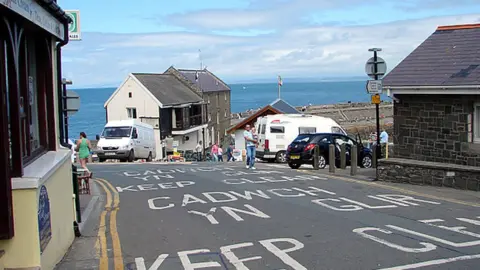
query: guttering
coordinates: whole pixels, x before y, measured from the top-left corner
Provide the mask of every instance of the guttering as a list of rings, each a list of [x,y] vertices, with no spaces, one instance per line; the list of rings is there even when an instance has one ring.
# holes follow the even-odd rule
[[[72,147],[68,142],[68,138],[65,138],[65,130],[64,132],[65,126],[64,111],[64,105],[65,101],[63,93],[62,75],[61,52],[61,48],[67,44],[68,44],[69,40],[68,26],[68,22],[64,24],[64,36],[65,36],[64,40],[59,42],[56,46],[57,73],[57,87],[58,109],[59,122],[60,140],[60,145],[69,149]]]
[[[423,90],[442,90],[461,89],[480,89],[480,85],[458,85],[456,86],[383,86],[383,89],[398,90],[416,90],[414,89]]]

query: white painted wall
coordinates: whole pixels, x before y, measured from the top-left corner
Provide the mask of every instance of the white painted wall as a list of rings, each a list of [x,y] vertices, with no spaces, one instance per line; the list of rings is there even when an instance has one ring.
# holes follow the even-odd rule
[[[244,150],[245,150],[245,140],[243,134],[245,130],[243,129],[237,129],[235,132],[235,149]]]
[[[148,117],[159,117],[159,106],[145,90],[130,76],[115,94],[107,106],[107,121],[122,120],[128,119],[127,108],[136,108],[138,120],[141,116]],[[156,160],[163,158],[162,148],[160,138],[160,131],[155,128],[155,139],[157,155]],[[129,92],[133,93],[130,99],[129,97]]]
[[[186,151],[190,150],[195,152],[195,148],[199,140],[201,140],[202,139],[198,135],[199,131],[195,131],[184,135],[177,135],[173,136],[174,141],[179,141],[179,145],[177,149],[179,150]],[[184,142],[183,137],[188,135],[189,139],[190,140]],[[201,129],[200,131],[200,136],[201,136]]]

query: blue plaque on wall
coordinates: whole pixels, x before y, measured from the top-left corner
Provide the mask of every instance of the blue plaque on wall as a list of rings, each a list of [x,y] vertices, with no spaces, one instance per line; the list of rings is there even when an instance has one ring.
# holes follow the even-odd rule
[[[42,184],[40,191],[38,209],[38,226],[39,230],[40,250],[42,254],[51,239],[52,234],[51,229],[51,225],[50,204],[48,194],[46,187]]]

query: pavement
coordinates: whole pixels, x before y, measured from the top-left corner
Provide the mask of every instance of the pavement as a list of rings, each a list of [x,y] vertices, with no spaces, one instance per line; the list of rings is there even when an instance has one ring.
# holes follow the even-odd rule
[[[293,170],[281,164],[257,164],[257,170],[247,170],[242,163],[143,164],[90,165],[101,193],[81,234],[57,269],[137,269],[141,270],[174,269],[390,269],[477,269],[480,262],[480,193],[451,189],[367,181],[369,177],[351,177],[346,173],[329,174],[327,169],[315,171],[308,168]]]

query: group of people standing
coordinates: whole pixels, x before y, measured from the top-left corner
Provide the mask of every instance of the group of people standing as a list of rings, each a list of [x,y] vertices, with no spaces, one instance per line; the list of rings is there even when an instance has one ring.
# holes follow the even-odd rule
[[[214,162],[222,162],[224,161],[223,156],[224,155],[223,150],[219,145],[215,143],[211,147],[211,154]],[[235,161],[235,159],[233,156],[233,150],[234,148],[232,143],[228,145],[226,154],[227,156],[227,162],[231,161]],[[202,148],[203,150],[202,144],[201,146],[202,142],[200,140],[195,149],[197,153],[197,161],[202,161]]]

